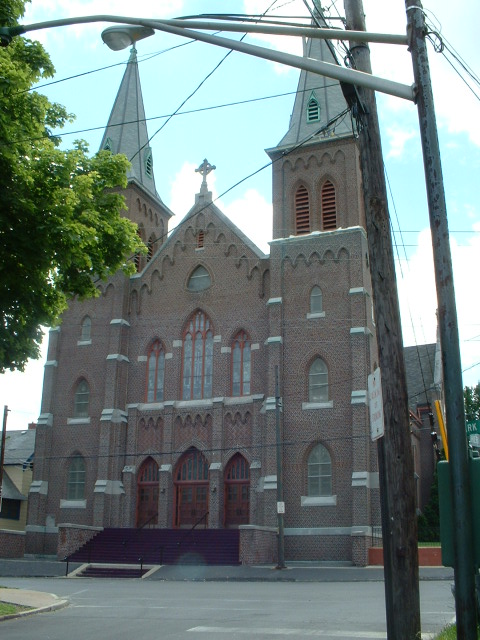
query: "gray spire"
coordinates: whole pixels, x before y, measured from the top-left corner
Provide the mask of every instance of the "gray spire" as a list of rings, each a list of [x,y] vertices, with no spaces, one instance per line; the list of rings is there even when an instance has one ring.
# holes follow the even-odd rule
[[[152,153],[149,142],[136,53],[136,49],[132,47],[130,57],[99,149],[108,149],[115,153],[124,153],[132,165],[128,173],[128,179],[134,181],[159,200],[155,185],[153,169]]]
[[[293,111],[291,116],[289,130],[278,144],[277,148],[294,146],[302,142],[317,132],[334,118],[345,110],[347,106],[339,81],[302,70],[300,76]],[[336,64],[337,60],[327,41],[316,38],[310,38],[304,44],[304,56],[310,58]],[[345,116],[323,132],[313,138],[309,142],[317,142],[324,137],[344,137],[353,135],[350,114]]]

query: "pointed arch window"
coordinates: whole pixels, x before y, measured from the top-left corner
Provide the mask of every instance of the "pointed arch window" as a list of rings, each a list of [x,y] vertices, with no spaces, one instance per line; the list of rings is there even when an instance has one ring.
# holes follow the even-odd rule
[[[103,149],[109,151],[113,153],[113,142],[111,138],[107,137]]]
[[[320,358],[316,358],[310,366],[309,375],[309,402],[316,403],[328,402],[329,389],[328,386],[328,370],[324,361]]]
[[[151,178],[153,177],[153,160],[152,153],[150,149],[146,149],[145,152],[144,156],[145,170],[147,176]]]
[[[323,312],[323,296],[321,288],[318,286],[314,286],[310,293],[310,314],[319,314]]]
[[[187,400],[207,398],[212,398],[213,368],[213,333],[209,318],[201,311],[197,311],[188,322],[183,338],[182,377],[182,399]]]
[[[85,479],[86,473],[84,457],[77,455],[72,458],[68,468],[67,483],[67,500],[83,500],[85,497]]]
[[[83,318],[81,325],[81,335],[80,340],[83,341],[87,341],[91,340],[91,319],[88,315]]]
[[[330,455],[327,449],[321,444],[317,444],[312,450],[308,458],[308,496],[313,497],[332,496],[332,468]]]
[[[141,255],[142,254],[138,253],[133,258],[135,266],[137,272],[141,272]],[[137,230],[137,234],[139,238],[142,242],[144,241],[144,237],[143,230],[140,226]]]
[[[147,402],[163,402],[164,398],[165,361],[165,351],[160,341],[156,340],[152,345],[148,355],[147,374]]]
[[[337,228],[337,220],[336,197],[335,188],[331,181],[327,180],[324,184],[321,191],[322,228],[324,230],[332,230]]]
[[[89,386],[86,380],[83,379],[78,382],[75,392],[74,403],[74,417],[79,418],[88,417],[89,413],[89,399],[90,393]]]
[[[251,343],[245,331],[240,331],[235,337],[233,341],[231,350],[232,356],[232,396],[239,396],[250,395],[251,391]]]
[[[308,101],[307,106],[307,123],[311,123],[320,121],[320,105],[313,92]]]
[[[202,291],[208,289],[211,285],[211,278],[209,273],[207,269],[201,265],[193,271],[188,281],[187,287],[189,291],[197,292]]]
[[[151,260],[153,256],[156,239],[154,234],[151,234],[149,238],[147,245],[147,263]]]
[[[295,194],[295,212],[296,234],[298,235],[310,233],[310,217],[309,196],[308,191],[304,185],[301,185],[297,190]]]

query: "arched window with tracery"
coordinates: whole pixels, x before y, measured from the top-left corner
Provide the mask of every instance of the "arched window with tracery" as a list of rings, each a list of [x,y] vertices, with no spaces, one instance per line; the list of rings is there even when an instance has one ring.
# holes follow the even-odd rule
[[[327,449],[321,444],[317,444],[311,451],[308,460],[308,491],[307,495],[310,497],[317,497],[330,496],[332,493],[332,467],[330,455]]]
[[[224,479],[225,485],[225,527],[227,528],[249,523],[250,485],[249,466],[247,460],[240,454],[235,454],[226,467]]]
[[[295,193],[295,200],[294,204],[295,208],[295,213],[296,235],[298,235],[310,233],[310,214],[309,195],[305,185],[300,185]]]
[[[322,291],[320,287],[316,285],[311,289],[310,296],[310,314],[318,314],[323,312],[323,298]]]
[[[147,402],[163,402],[164,398],[165,361],[165,351],[160,341],[156,340],[152,345],[149,352],[147,363]]]
[[[336,197],[335,188],[331,181],[327,180],[324,184],[321,191],[322,230],[332,230],[337,228],[337,220]]]
[[[88,315],[83,318],[81,325],[81,341],[89,341],[91,338],[91,319]]]
[[[190,318],[183,336],[182,377],[182,399],[187,400],[199,399],[212,397],[213,372],[213,332],[209,318],[202,311],[198,311]]]
[[[231,360],[232,364],[232,371],[231,375],[232,385],[232,396],[242,396],[251,394],[251,344],[245,331],[240,331],[233,340],[231,350],[232,356]]]
[[[309,402],[316,403],[328,402],[328,396],[329,392],[328,385],[328,371],[326,363],[320,358],[316,358],[310,366],[309,375]]]
[[[80,455],[75,455],[71,460],[68,467],[66,496],[68,500],[83,500],[85,497],[85,483],[86,471],[84,458]]]
[[[75,390],[74,401],[74,418],[81,418],[88,417],[89,413],[89,403],[90,391],[89,386],[86,380],[82,378],[78,383]]]

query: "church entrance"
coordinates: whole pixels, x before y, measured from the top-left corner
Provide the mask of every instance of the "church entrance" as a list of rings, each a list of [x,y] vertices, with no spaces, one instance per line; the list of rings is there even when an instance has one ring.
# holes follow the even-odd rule
[[[248,463],[242,455],[236,454],[230,461],[225,472],[225,527],[230,528],[249,523],[249,509],[250,487],[249,470]]]
[[[139,472],[137,483],[137,498],[136,521],[136,527],[141,528],[147,526],[155,526],[158,522],[159,475],[159,469],[157,464],[152,458],[148,458],[142,465]]]
[[[175,476],[175,496],[176,500],[175,519],[175,527],[193,527],[194,525],[207,527],[208,521],[208,463],[204,456],[196,448],[190,448],[182,457],[177,466]]]

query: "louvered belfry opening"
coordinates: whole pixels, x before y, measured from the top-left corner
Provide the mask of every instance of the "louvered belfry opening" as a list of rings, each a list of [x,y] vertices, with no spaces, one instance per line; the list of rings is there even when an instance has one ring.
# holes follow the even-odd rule
[[[336,196],[334,186],[330,181],[326,181],[322,188],[321,196],[322,218],[322,226],[323,230],[331,230],[337,228]]]
[[[297,190],[295,194],[295,208],[296,234],[298,235],[310,233],[310,219],[309,196],[308,192],[305,186],[301,185]]]

